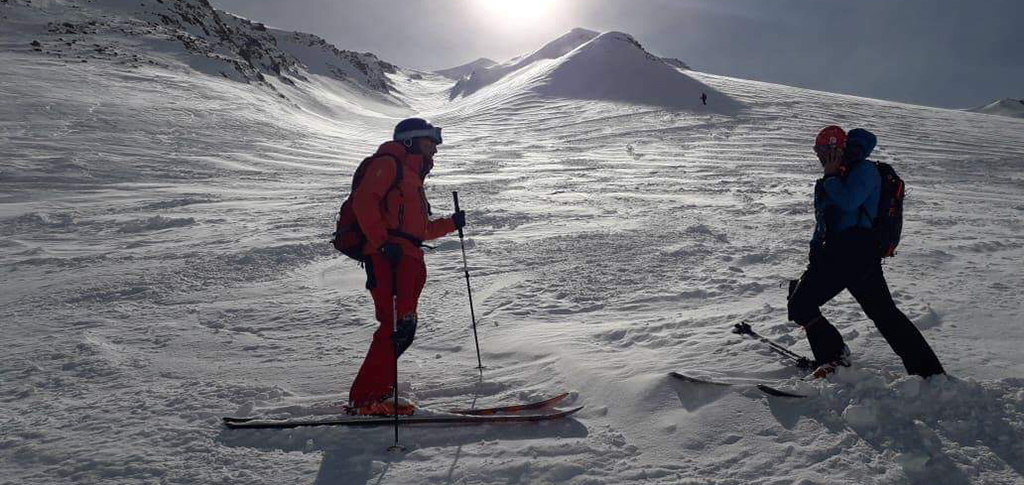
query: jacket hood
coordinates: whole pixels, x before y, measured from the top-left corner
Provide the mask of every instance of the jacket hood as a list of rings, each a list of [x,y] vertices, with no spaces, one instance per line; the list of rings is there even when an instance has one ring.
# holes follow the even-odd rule
[[[866,159],[870,156],[877,143],[877,139],[874,134],[864,129],[857,128],[852,130],[847,133],[847,138],[846,145],[848,149],[852,145],[858,145],[862,153],[861,160]]]

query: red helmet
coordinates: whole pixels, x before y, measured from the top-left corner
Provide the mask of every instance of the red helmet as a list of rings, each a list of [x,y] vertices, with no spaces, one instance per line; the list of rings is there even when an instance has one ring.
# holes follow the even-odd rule
[[[846,134],[844,130],[838,126],[831,125],[822,129],[818,134],[815,141],[815,147],[822,147],[829,146],[837,148],[845,148],[846,142]]]

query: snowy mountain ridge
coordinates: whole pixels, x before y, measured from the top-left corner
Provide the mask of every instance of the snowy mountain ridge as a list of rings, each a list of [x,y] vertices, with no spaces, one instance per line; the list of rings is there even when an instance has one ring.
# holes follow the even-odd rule
[[[396,66],[380,60],[373,54],[340,50],[316,35],[278,30],[213,8],[207,0],[149,0],[138,3],[115,0],[58,0],[46,1],[12,0],[7,2],[6,22],[31,25],[45,24],[45,29],[38,29],[30,46],[36,51],[66,61],[86,62],[90,59],[102,59],[135,68],[143,64],[168,66],[177,62],[201,72],[272,88],[265,76],[273,76],[286,84],[294,84],[292,78],[305,81],[309,73],[320,74],[385,95],[391,93],[387,74],[396,72]]]

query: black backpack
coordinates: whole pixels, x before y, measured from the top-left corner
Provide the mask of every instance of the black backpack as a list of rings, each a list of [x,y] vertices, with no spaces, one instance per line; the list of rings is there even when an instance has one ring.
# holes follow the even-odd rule
[[[873,162],[881,175],[880,193],[877,214],[872,223],[874,235],[878,243],[881,257],[893,257],[896,253],[896,248],[900,241],[902,232],[905,192],[905,186],[904,182],[890,164],[882,162]],[[867,215],[867,210],[862,207],[862,211]]]
[[[343,203],[339,211],[339,215],[331,242],[336,249],[351,258],[362,263],[367,259],[363,251],[367,239],[356,218],[351,201],[352,197],[363,178],[370,161],[383,157],[393,158],[396,165],[396,174],[395,179],[388,191],[389,192],[399,185],[403,177],[403,167],[401,162],[395,157],[391,155],[374,155],[363,160],[357,168],[353,176],[352,191]]]

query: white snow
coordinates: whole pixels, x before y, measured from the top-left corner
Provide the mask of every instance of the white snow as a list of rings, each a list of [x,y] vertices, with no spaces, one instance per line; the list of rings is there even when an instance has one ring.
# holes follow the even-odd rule
[[[1024,470],[1024,302],[1024,120],[845,96],[675,69],[649,57],[624,34],[574,31],[565,42],[476,87],[451,100],[452,78],[377,64],[387,83],[331,73],[331,47],[281,42],[293,34],[266,28],[284,47],[265,42],[251,63],[197,26],[217,24],[202,2],[98,2],[9,0],[0,4],[0,397],[0,475],[2,483],[311,483],[1020,484]],[[450,236],[427,256],[430,278],[421,300],[418,339],[400,363],[402,391],[428,409],[528,401],[571,390],[568,406],[586,406],[572,419],[540,425],[401,429],[406,454],[389,454],[392,429],[225,430],[219,416],[267,413],[288,416],[337,413],[376,326],[360,267],[334,253],[326,242],[355,164],[387,137],[398,118],[422,115],[444,127],[446,138],[427,188],[437,214],[450,212],[453,189],[469,213],[466,246],[485,371],[478,375],[459,242]],[[910,187],[904,243],[884,268],[895,298],[932,344],[952,377],[911,378],[849,295],[842,295],[825,308],[854,351],[854,365],[828,382],[804,382],[759,344],[728,333],[739,320],[800,353],[810,353],[802,335],[786,318],[783,282],[803,269],[813,217],[809,201],[819,169],[810,149],[815,131],[829,123],[868,128],[879,135],[878,159],[894,164]],[[169,7],[201,14],[195,23],[151,25],[145,12]],[[811,396],[800,402],[768,397],[748,385],[767,380]],[[745,385],[720,388],[671,381],[672,369]],[[708,87],[708,107],[674,99],[672,91]],[[572,87],[601,64],[633,69]],[[186,50],[179,29],[212,43],[210,49]],[[249,32],[254,24],[219,16],[234,32]]]

